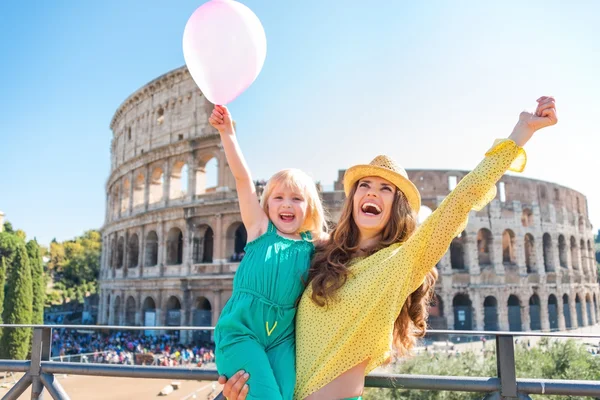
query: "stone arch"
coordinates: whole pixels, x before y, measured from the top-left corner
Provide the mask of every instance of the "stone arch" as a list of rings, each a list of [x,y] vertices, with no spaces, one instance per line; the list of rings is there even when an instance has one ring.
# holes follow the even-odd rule
[[[547,190],[545,186],[540,184],[538,187],[539,191],[540,199],[542,200],[546,200],[548,196],[547,195]]]
[[[157,111],[156,116],[157,114],[157,118],[156,121],[158,125],[162,125],[164,123],[165,115],[164,107],[160,106]]]
[[[166,311],[165,326],[181,326],[181,303],[180,299],[176,296],[170,296],[166,304]]]
[[[538,295],[534,293],[530,298],[529,301],[530,328],[532,331],[541,330],[541,323],[540,304],[540,300]]]
[[[583,327],[584,325],[583,312],[583,307],[580,295],[577,292],[575,299],[575,305],[577,317],[577,326],[579,327]]]
[[[506,196],[506,183],[502,181],[500,181],[499,183],[498,181],[498,186],[497,193],[499,198],[502,203],[506,202],[507,197]]]
[[[212,306],[210,302],[207,298],[203,296],[198,296],[200,297],[196,298],[195,305],[194,309],[198,309],[206,311],[212,311]],[[207,325],[205,326],[209,326],[211,325]]]
[[[185,162],[181,161],[176,161],[173,165],[171,170],[170,183],[169,185],[170,189],[169,199],[179,199],[183,197],[187,194],[188,190],[188,166]]]
[[[169,230],[167,237],[166,249],[167,251],[167,265],[179,265],[183,263],[183,233],[178,227],[174,227]]]
[[[568,268],[567,247],[566,241],[564,236],[561,233],[558,238],[559,261],[559,265],[563,268]]]
[[[535,240],[532,234],[527,233],[524,238],[525,261],[527,270],[527,273],[537,272],[536,258],[535,245]]]
[[[466,233],[464,230],[459,236],[453,239],[450,245],[450,249],[451,267],[454,270],[465,270],[466,268],[465,262],[466,254],[465,250],[466,238]]]
[[[214,233],[211,227],[207,224],[203,224],[198,226],[194,225],[192,231],[193,235],[192,246],[192,253],[193,263],[213,263],[214,241]]]
[[[592,311],[592,302],[591,297],[589,293],[587,293],[585,297],[586,309],[587,317],[588,321],[587,322],[588,326],[592,326],[594,324],[593,320]]]
[[[246,230],[242,222],[235,222],[231,224],[227,230],[226,241],[226,255],[233,261],[240,261],[242,257],[241,254],[243,253],[247,240],[247,235]]]
[[[441,298],[438,294],[434,294],[434,295],[428,309],[428,313],[430,317],[439,317],[443,318],[444,316],[443,306],[443,302]]]
[[[136,268],[139,264],[139,240],[138,235],[135,233],[130,236],[128,246],[128,250],[127,252],[128,256],[128,260],[127,264],[128,268]]]
[[[139,207],[144,205],[145,187],[145,180],[144,176],[141,172],[137,174],[134,182],[133,193],[133,207]]]
[[[534,222],[534,216],[532,210],[529,208],[523,208],[522,213],[521,222],[523,227],[528,227],[533,226]]]
[[[147,296],[144,300],[142,305],[143,319],[143,326],[157,326],[156,319],[156,302],[151,296]]]
[[[543,251],[544,267],[546,272],[554,272],[555,270],[553,262],[553,246],[551,237],[549,233],[544,233],[543,238]]]
[[[589,275],[589,257],[587,256],[587,252],[585,242],[582,238],[580,241],[579,249],[580,251],[581,265],[581,269],[586,277],[590,276]]]
[[[156,266],[158,263],[158,234],[154,231],[149,231],[146,237],[145,252],[145,266],[151,267],[152,266]]]
[[[473,327],[472,322],[472,304],[471,300],[467,294],[458,293],[453,299],[454,319],[454,330],[472,330]]]
[[[136,322],[135,323],[136,305],[135,300],[133,296],[129,296],[126,301],[125,316],[125,325],[130,326],[135,326]]]
[[[558,320],[558,302],[556,297],[554,294],[550,294],[548,298],[548,314],[550,330],[555,331],[559,329]]]
[[[565,321],[565,325],[566,329],[568,329],[572,328],[572,322],[570,309],[569,302],[569,296],[566,294],[564,294],[562,299],[563,303],[563,314]]]
[[[488,266],[492,264],[493,256],[492,258],[493,244],[493,237],[491,231],[485,228],[483,228],[478,231],[477,236],[478,260],[480,266]]]
[[[118,268],[122,268],[124,264],[124,237],[122,236],[118,238],[117,245],[117,260],[116,267]]]
[[[455,189],[457,185],[459,180],[459,176],[458,175],[454,173],[451,173],[447,176],[448,180],[448,190],[451,191]]]
[[[113,322],[116,326],[121,324],[120,318],[121,312],[121,297],[117,295],[114,302],[113,309]]]
[[[498,325],[498,302],[494,296],[487,296],[484,300],[484,305],[483,303],[484,311],[484,331],[495,331],[499,330]]]
[[[214,234],[212,228],[208,227],[205,233],[204,241],[203,246],[203,255],[202,262],[207,263],[213,263],[214,241]]]
[[[510,295],[507,302],[508,313],[509,327],[509,331],[522,331],[521,307],[521,303],[519,297],[515,295]]]
[[[577,242],[574,236],[571,236],[570,240],[570,244],[571,264],[573,269],[576,270],[580,270],[580,259],[579,259]]]
[[[196,183],[195,194],[198,195],[215,192],[219,184],[219,158],[217,154],[207,153],[201,156],[197,167],[195,171],[196,179]]]
[[[163,197],[163,193],[164,175],[162,168],[156,167],[152,170],[151,177],[149,186],[149,204],[153,204],[157,203],[161,201]]]
[[[129,197],[130,193],[131,183],[128,178],[125,178],[123,182],[123,190],[121,198],[121,202],[120,206],[121,214],[125,213],[129,208],[129,202],[130,198]]]
[[[213,325],[212,316],[212,306],[210,302],[206,297],[201,296],[196,298],[193,312],[193,318],[192,325],[194,326],[209,327]],[[206,342],[210,342],[211,338],[211,330],[199,330],[194,332],[194,340],[201,343]]]
[[[505,229],[502,235],[503,264],[512,266],[516,265],[516,246],[515,235],[513,231],[509,229]]]

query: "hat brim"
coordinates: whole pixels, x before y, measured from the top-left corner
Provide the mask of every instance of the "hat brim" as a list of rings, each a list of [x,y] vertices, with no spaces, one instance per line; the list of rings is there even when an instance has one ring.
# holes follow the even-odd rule
[[[388,169],[371,165],[356,165],[346,170],[344,177],[344,190],[347,197],[353,185],[360,179],[371,176],[376,176],[387,180],[394,184],[398,189],[402,191],[407,198],[409,204],[414,211],[418,213],[421,205],[421,197],[419,192],[415,185],[410,180],[399,174]]]

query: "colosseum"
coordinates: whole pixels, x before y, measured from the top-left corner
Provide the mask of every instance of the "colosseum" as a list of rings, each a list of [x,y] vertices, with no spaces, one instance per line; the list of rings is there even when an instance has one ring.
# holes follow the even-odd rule
[[[103,246],[100,279],[99,324],[149,326],[213,326],[232,291],[232,281],[246,242],[246,233],[241,221],[233,177],[228,167],[218,133],[206,123],[213,106],[203,97],[184,66],[155,79],[131,95],[117,110],[110,125],[113,132],[110,173],[106,185],[106,217],[102,230]],[[475,330],[562,330],[596,324],[600,315],[597,304],[600,293],[597,281],[592,227],[588,218],[587,201],[583,194],[553,183],[505,175],[499,183],[497,198],[479,212],[472,211],[466,229],[455,239],[437,267],[440,276],[436,289],[436,300],[430,309],[430,326],[437,328]],[[425,210],[434,210],[467,172],[455,170],[408,170],[410,178],[420,189]],[[344,171],[340,171],[332,191],[321,193],[334,222],[339,214],[344,197],[341,184]],[[194,340],[210,340],[210,332],[197,331]],[[186,341],[193,338],[182,332]]]

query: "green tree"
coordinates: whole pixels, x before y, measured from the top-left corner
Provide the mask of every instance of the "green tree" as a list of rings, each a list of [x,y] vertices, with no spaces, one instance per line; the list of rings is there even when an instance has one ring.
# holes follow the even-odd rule
[[[31,271],[25,245],[20,243],[15,252],[13,264],[7,277],[7,282],[5,296],[5,304],[3,312],[3,319],[6,324],[30,324],[32,319],[32,309],[33,297]],[[31,333],[30,329],[24,328],[4,329],[0,344],[0,358],[9,359],[25,359],[29,351]]]
[[[0,257],[5,259],[6,272],[5,273],[7,277],[10,273],[10,271],[15,257],[16,251],[19,246],[25,244],[22,240],[13,233],[7,232],[0,232]]]
[[[101,242],[101,236],[99,232],[91,230],[84,233],[83,235],[72,240],[61,243],[53,241],[50,245],[50,260],[48,263],[48,271],[53,274],[54,280],[54,291],[58,291],[62,301],[74,301],[83,302],[85,297],[90,294],[95,293],[100,266]],[[58,297],[55,293],[49,297],[49,301],[54,301]]]
[[[12,224],[10,222],[6,221],[4,224],[4,228],[3,231],[10,234],[13,234],[14,232]]]
[[[48,263],[48,269],[52,271],[57,273],[61,273],[65,260],[65,251],[63,245],[60,243],[53,241],[50,246],[50,259]]]
[[[42,257],[39,245],[36,240],[30,240],[27,244],[27,252],[30,264],[32,277],[33,301],[33,309],[32,324],[43,324],[44,320],[43,318],[44,312],[45,294],[44,270]]]
[[[6,282],[6,278],[9,274],[14,260],[17,248],[22,242],[14,233],[11,223],[6,223],[10,226],[4,225],[6,231],[0,232],[0,260],[2,260],[2,264],[0,267],[3,271],[1,275],[2,281],[0,287],[0,322],[3,318],[2,317],[4,307],[4,303]],[[2,335],[2,331],[0,328],[0,338]]]
[[[0,325],[2,322],[2,317],[4,301],[4,293],[5,281],[6,263],[5,258],[4,258],[0,256]],[[2,330],[0,328],[0,338],[1,336],[1,332]]]

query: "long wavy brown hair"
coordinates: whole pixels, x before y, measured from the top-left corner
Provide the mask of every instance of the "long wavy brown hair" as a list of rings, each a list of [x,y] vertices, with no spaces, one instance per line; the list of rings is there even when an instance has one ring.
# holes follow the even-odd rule
[[[403,192],[397,189],[392,206],[392,210],[389,221],[381,233],[380,241],[374,247],[367,249],[359,248],[359,229],[352,216],[354,197],[358,185],[358,181],[352,188],[344,204],[338,224],[331,232],[330,239],[326,242],[317,246],[316,252],[310,267],[308,281],[312,288],[312,301],[322,307],[327,306],[330,301],[335,301],[337,292],[346,282],[350,273],[348,265],[353,258],[359,256],[368,256],[390,245],[406,241],[413,233],[417,224],[417,214],[410,206]],[[406,355],[415,344],[417,340],[425,335],[427,326],[428,309],[433,298],[433,289],[438,276],[437,271],[434,267],[427,275],[422,285],[408,296],[394,324],[393,337],[393,343],[399,356]]]

